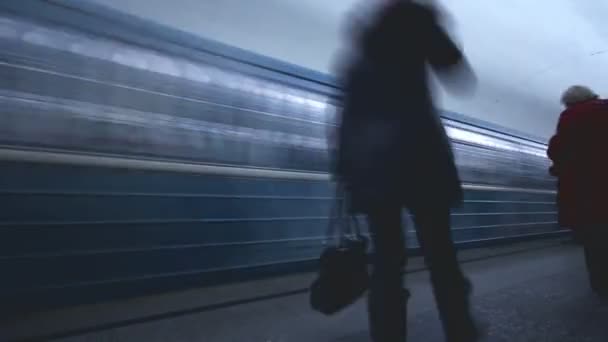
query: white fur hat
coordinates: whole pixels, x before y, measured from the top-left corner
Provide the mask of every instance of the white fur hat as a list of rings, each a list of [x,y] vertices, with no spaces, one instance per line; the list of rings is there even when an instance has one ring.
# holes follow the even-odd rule
[[[578,103],[598,98],[598,95],[589,88],[585,86],[575,85],[570,87],[562,94],[561,99],[561,103],[567,107]]]

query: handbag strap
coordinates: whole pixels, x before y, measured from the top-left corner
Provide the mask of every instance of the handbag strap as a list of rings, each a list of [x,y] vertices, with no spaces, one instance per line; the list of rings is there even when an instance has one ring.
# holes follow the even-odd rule
[[[330,214],[330,218],[326,234],[326,241],[337,239],[337,244],[342,245],[348,235],[361,236],[361,231],[359,223],[356,217],[351,213],[349,199],[343,184],[339,182],[336,185],[336,190],[334,203]]]

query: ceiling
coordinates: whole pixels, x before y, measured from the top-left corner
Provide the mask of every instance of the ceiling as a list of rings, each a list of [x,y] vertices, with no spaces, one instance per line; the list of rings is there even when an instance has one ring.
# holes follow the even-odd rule
[[[478,76],[479,84],[476,93],[468,98],[456,98],[437,91],[441,108],[472,116],[541,137],[550,137],[560,110],[559,95],[570,84],[587,84],[601,94],[608,91],[608,26],[602,23],[608,16],[608,3],[596,0],[513,0],[509,1],[487,0],[444,0],[440,3],[449,13],[451,32],[463,47]],[[90,0],[125,12],[147,18],[163,24],[323,72],[331,72],[336,53],[344,43],[341,28],[347,14],[358,5],[359,0],[205,0]],[[360,0],[367,4],[386,0]]]

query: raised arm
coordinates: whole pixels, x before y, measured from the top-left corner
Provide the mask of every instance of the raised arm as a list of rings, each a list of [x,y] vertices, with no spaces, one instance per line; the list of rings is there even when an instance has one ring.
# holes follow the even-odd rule
[[[428,62],[436,73],[439,79],[448,91],[456,95],[467,95],[473,91],[477,83],[476,77],[473,70],[465,56],[446,31],[439,23],[436,16],[429,9],[427,20],[426,28],[424,38],[425,51]]]
[[[425,14],[427,16],[426,21],[427,25],[424,39],[426,54],[429,62],[432,67],[437,70],[441,70],[461,64],[464,59],[464,57],[461,51],[450,37],[443,27],[439,24],[435,15],[430,11]]]

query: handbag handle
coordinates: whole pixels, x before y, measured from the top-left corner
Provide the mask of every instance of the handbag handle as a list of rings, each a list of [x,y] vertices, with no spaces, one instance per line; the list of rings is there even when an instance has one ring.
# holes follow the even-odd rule
[[[350,206],[345,188],[343,184],[339,182],[336,185],[336,191],[334,203],[330,216],[330,221],[327,228],[326,237],[326,241],[333,240],[336,238],[335,234],[337,233],[337,245],[342,246],[349,235],[353,235],[359,237],[361,236],[361,229],[358,220],[350,213]]]

